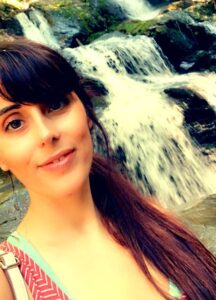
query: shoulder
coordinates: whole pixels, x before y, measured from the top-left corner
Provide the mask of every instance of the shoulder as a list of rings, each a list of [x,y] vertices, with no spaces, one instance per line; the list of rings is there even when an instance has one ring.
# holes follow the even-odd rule
[[[5,275],[5,274],[1,268],[0,269],[0,299],[14,300],[13,296],[9,283]]]

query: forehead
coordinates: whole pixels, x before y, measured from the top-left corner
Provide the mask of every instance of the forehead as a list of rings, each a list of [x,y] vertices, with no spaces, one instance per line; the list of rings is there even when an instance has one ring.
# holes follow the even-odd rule
[[[8,106],[15,104],[14,102],[10,101],[1,95],[0,96],[0,109],[5,107]]]

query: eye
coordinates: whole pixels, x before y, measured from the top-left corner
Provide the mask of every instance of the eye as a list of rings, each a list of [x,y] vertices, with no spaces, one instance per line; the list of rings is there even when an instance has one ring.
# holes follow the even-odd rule
[[[16,119],[13,120],[7,124],[6,128],[5,126],[5,131],[11,130],[15,130],[14,131],[18,129],[22,126],[22,120]]]
[[[69,100],[68,98],[64,98],[64,99],[59,100],[61,101],[55,102],[53,103],[48,106],[48,112],[58,111],[62,109],[68,105],[69,104]]]

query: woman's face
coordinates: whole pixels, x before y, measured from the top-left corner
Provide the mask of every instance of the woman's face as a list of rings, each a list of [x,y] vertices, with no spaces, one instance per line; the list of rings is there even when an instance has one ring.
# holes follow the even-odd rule
[[[92,141],[89,129],[92,123],[87,117],[84,107],[77,95],[73,91],[67,98],[60,100],[58,104],[53,104],[48,107],[39,104],[35,105],[21,105],[5,113],[1,113],[2,109],[15,104],[0,98],[0,166],[5,170],[10,170],[24,185],[30,192],[39,193],[46,195],[66,195],[78,191],[86,186],[92,161],[93,153]],[[53,158],[54,157],[57,153],[57,157]]]

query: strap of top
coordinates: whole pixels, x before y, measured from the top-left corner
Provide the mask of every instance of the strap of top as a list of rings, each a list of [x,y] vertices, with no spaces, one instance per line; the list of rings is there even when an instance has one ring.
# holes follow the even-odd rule
[[[0,268],[2,268],[11,287],[15,300],[29,300],[29,297],[25,283],[23,278],[18,267],[19,263],[19,260],[14,256],[13,252],[7,253],[2,250],[0,250]]]

